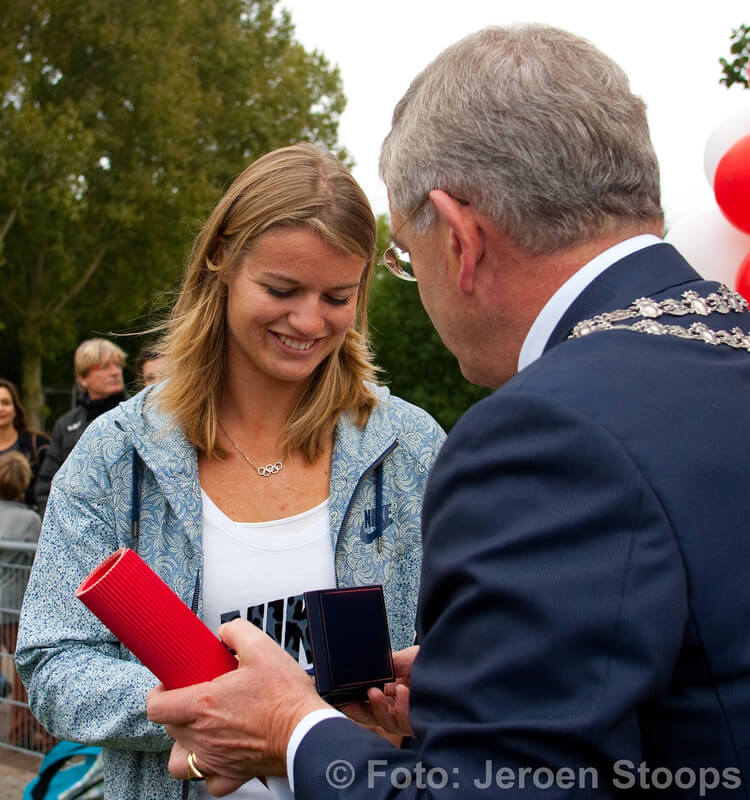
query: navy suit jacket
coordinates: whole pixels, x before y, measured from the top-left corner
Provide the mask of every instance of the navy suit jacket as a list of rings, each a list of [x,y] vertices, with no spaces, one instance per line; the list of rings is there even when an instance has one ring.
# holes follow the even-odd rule
[[[400,751],[346,720],[327,720],[304,738],[294,762],[297,799],[368,797],[409,796],[559,798],[629,796],[747,798],[750,790],[750,482],[750,353],[726,346],[626,331],[597,332],[579,340],[566,339],[575,322],[648,296],[660,300],[693,289],[706,296],[717,284],[703,281],[670,245],[657,244],[622,259],[599,276],[570,308],[552,336],[543,356],[463,416],[448,438],[433,469],[423,505],[424,554],[419,621],[420,652],[412,671],[411,718],[416,737]],[[750,330],[750,313],[700,317],[710,328]],[[356,777],[347,789],[336,788],[344,773],[328,767],[336,758],[350,762]],[[699,317],[664,318],[660,321],[687,326]]]

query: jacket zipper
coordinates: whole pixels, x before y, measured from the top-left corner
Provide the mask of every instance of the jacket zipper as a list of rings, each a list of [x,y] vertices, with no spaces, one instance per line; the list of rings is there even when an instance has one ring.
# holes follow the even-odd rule
[[[340,543],[342,534],[348,520],[351,509],[364,479],[369,474],[371,470],[378,468],[389,454],[400,444],[397,438],[383,453],[362,472],[354,489],[346,510],[338,533],[334,550],[334,569],[335,569],[336,557]],[[377,507],[381,504],[378,496],[376,499],[376,526],[380,526],[380,518],[379,514],[381,509]],[[381,535],[377,535],[377,546],[378,552],[382,552],[382,546]],[[335,570],[336,586],[339,589],[339,579],[338,574]],[[382,482],[380,487],[382,490]]]
[[[200,572],[198,572],[191,603],[191,611],[197,615],[199,599],[200,585]],[[189,780],[184,780],[182,784],[182,800],[188,800],[189,794]]]
[[[139,467],[140,457],[133,446],[132,481],[131,510],[131,547],[137,553],[139,544],[140,522],[140,501],[142,478],[142,471]],[[200,573],[197,574],[191,606],[191,610],[197,614],[200,584]],[[185,780],[182,783],[182,800],[189,800],[189,781]]]

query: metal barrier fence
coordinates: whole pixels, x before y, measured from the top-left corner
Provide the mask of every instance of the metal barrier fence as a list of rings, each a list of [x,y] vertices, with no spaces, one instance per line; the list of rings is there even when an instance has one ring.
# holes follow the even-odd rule
[[[16,672],[14,656],[21,605],[36,548],[35,543],[15,542],[3,539],[0,543],[0,748],[35,753],[46,753],[56,742],[33,717],[29,709],[26,691]]]

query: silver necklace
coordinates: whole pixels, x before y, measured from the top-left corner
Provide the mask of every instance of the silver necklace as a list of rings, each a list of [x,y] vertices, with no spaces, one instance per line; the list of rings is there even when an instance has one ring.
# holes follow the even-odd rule
[[[217,419],[217,423],[220,429],[237,451],[243,458],[257,473],[260,477],[269,477],[281,471],[283,465],[283,461],[279,460],[264,466],[259,466],[253,462],[241,447],[237,444],[223,427]]]

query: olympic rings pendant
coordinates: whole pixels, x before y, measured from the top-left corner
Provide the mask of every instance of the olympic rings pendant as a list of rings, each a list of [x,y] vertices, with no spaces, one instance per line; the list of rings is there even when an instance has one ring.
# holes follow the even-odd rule
[[[265,466],[261,466],[256,468],[259,475],[263,477],[268,477],[277,473],[282,469],[283,465],[282,461],[276,461],[276,462],[268,464]]]

